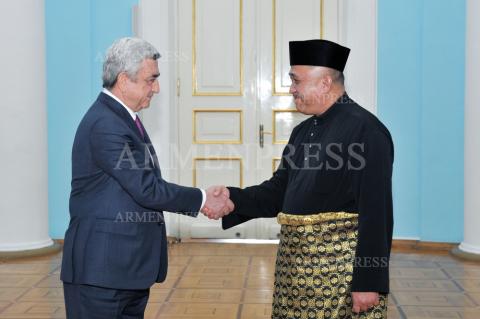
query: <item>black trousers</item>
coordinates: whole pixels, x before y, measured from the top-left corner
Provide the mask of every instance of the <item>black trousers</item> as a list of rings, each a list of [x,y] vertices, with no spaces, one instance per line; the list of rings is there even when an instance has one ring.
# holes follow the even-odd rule
[[[148,301],[149,293],[149,289],[141,290],[124,290],[105,288],[87,285],[77,284],[63,283],[66,312],[66,319],[143,319],[146,306]]]

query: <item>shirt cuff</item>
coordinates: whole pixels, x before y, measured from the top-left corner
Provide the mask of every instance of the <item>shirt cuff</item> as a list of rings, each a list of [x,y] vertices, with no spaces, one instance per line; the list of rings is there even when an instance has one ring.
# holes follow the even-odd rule
[[[199,212],[200,211],[203,209],[203,208],[205,204],[206,200],[206,193],[204,189],[200,189],[202,193],[202,202],[200,208]]]

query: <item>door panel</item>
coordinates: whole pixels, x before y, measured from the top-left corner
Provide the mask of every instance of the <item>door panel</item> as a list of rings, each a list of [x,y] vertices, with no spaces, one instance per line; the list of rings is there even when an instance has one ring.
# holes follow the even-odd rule
[[[283,95],[288,94],[290,83],[288,74],[290,66],[289,63],[289,41],[296,40],[304,40],[322,37],[322,5],[323,1],[313,0],[302,0],[300,6],[298,1],[286,0],[272,0],[271,5],[271,10],[267,5],[264,15],[268,14],[269,8],[271,11],[273,31],[272,30],[273,54],[273,95],[281,94]],[[291,19],[295,17],[302,17],[299,19]]]
[[[190,56],[191,60],[178,60],[179,86],[179,134],[181,166],[180,183],[203,188],[218,184],[240,187],[256,183],[255,165],[257,156],[256,135],[251,128],[256,126],[255,120],[257,107],[254,88],[256,84],[254,42],[254,24],[245,25],[243,21],[251,21],[255,11],[250,8],[254,2],[250,0],[183,0],[178,2],[179,8],[179,49],[183,56]],[[196,238],[255,238],[256,230],[255,221],[227,231],[221,230],[221,221],[211,221],[202,215],[195,220],[181,216],[180,227],[180,236]]]
[[[226,95],[241,96],[243,92],[243,54],[242,41],[243,33],[242,27],[243,19],[243,0],[192,0],[192,7],[192,25],[193,91],[194,96],[217,96]]]

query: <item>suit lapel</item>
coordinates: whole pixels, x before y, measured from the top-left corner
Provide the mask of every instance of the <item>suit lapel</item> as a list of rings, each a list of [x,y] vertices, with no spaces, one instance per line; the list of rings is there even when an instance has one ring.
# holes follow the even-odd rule
[[[122,105],[112,98],[106,94],[102,92],[99,96],[98,99],[117,115],[124,120],[124,121],[135,133],[139,139],[143,140],[143,138],[130,114],[129,113]]]
[[[119,103],[114,99],[102,92],[97,99],[103,104],[107,106],[110,110],[123,119],[126,124],[134,131],[136,135],[140,140],[144,142],[150,152],[152,159],[148,158],[151,162],[153,158],[153,163],[152,163],[157,170],[161,177],[159,162],[152,144],[147,132],[144,127],[142,122],[143,133],[144,131],[144,136],[143,138],[135,122],[132,118],[128,111]]]

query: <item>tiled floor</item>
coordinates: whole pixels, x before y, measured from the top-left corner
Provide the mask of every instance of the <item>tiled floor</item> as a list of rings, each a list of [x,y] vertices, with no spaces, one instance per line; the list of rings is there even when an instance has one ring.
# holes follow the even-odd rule
[[[155,285],[152,289],[145,318],[180,319],[198,318],[203,319],[263,319],[270,318],[273,277],[276,245],[225,244],[209,243],[182,243],[171,246],[169,274],[165,283]],[[391,274],[391,287],[389,319],[404,318],[412,319],[429,318],[436,319],[457,318],[480,319],[480,264],[457,260],[446,254],[428,254],[394,253],[392,257]],[[58,278],[61,258],[59,254],[53,256],[32,258],[12,261],[0,260],[0,318],[65,318],[61,283]]]

